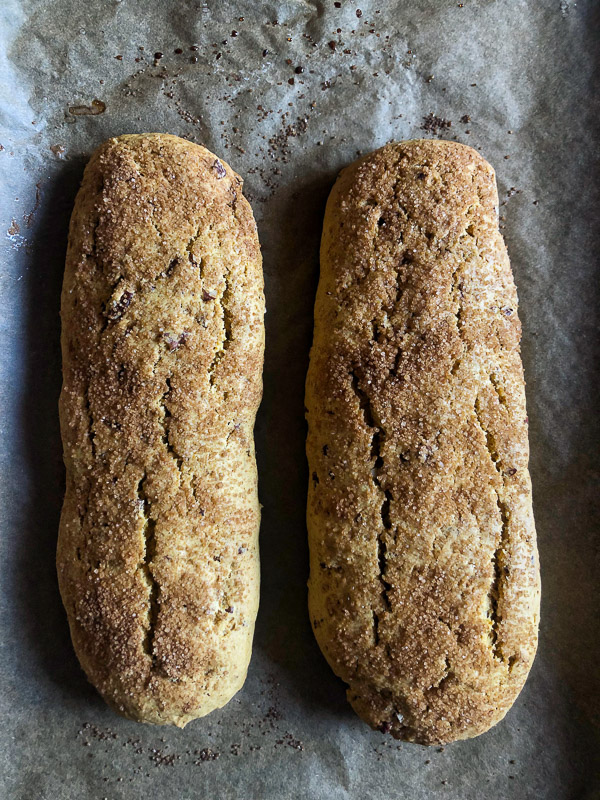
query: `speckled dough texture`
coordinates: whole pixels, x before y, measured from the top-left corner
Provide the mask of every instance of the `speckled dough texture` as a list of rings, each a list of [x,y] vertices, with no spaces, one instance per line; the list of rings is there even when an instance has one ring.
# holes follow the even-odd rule
[[[447,141],[417,140],[389,144],[352,164],[339,176],[327,203],[321,250],[321,274],[315,309],[315,326],[306,393],[309,469],[308,523],[310,548],[309,610],[315,635],[331,667],[349,686],[347,695],[356,712],[370,725],[396,737],[425,744],[444,743],[481,734],[504,716],[523,686],[536,651],[540,593],[539,574],[528,465],[528,438],[516,289],[498,223],[498,200],[493,169],[474,149]]]
[[[58,578],[76,652],[89,678],[110,705],[128,717],[145,722],[182,725],[225,704],[243,684],[250,657],[259,590],[258,534],[260,515],[252,428],[262,391],[264,293],[260,250],[252,210],[242,194],[242,179],[207,149],[171,135],[145,134],[110,139],[96,151],[86,169],[72,216],[62,298],[63,385],[60,412],[67,480],[57,553]]]

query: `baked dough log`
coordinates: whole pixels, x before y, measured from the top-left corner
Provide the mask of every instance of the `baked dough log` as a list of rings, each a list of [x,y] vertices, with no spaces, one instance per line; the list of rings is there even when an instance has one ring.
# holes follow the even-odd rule
[[[243,685],[249,661],[259,593],[258,529],[260,515],[252,428],[262,391],[264,297],[261,258],[255,223],[238,175],[205,148],[167,134],[146,134],[113,138],[96,150],[85,172],[72,217],[62,298],[63,385],[60,412],[67,480],[57,553],[59,584],[77,654],[86,674],[111,706],[132,719],[180,726],[225,704]]]
[[[430,140],[392,143],[352,164],[340,174],[327,203],[321,250],[321,274],[315,309],[315,326],[306,393],[309,470],[308,522],[310,549],[309,609],[316,638],[332,669],[349,684],[348,697],[356,712],[370,725],[399,738],[430,745],[476,736],[501,720],[523,686],[536,651],[540,588],[528,462],[528,439],[516,290],[499,228],[494,170],[475,150],[456,143]]]

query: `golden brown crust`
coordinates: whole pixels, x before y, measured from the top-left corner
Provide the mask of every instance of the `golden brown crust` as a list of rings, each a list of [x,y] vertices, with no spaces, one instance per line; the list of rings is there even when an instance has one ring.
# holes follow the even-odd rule
[[[497,219],[497,194],[493,170],[475,150],[452,142],[420,140],[389,144],[343,170],[327,203],[321,251],[321,276],[316,300],[314,341],[307,380],[309,485],[308,522],[311,559],[309,602],[311,621],[320,647],[335,672],[349,684],[348,696],[357,713],[372,726],[401,738],[430,745],[478,735],[502,718],[522,688],[536,651],[539,604],[539,577],[528,465],[528,439],[516,290]]]
[[[62,299],[63,387],[59,407],[68,479],[57,552],[58,577],[76,652],[90,680],[114,708],[135,720],[181,725],[226,703],[245,681],[258,602],[258,544],[259,510],[253,438],[254,421],[262,390],[264,296],[260,250],[252,212],[241,192],[241,179],[222,161],[202,147],[170,135],[147,134],[110,139],[96,151],[86,169],[72,216]]]

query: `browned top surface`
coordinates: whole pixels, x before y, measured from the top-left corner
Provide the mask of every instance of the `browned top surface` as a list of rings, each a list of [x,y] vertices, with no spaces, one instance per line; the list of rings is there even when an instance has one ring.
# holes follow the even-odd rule
[[[307,383],[309,482],[308,520],[311,550],[310,611],[315,634],[333,669],[349,684],[349,699],[365,721],[397,736],[430,744],[480,734],[505,714],[524,683],[536,649],[539,599],[539,579],[529,476],[527,428],[516,292],[506,251],[498,229],[494,172],[475,150],[455,143],[429,140],[390,144],[344,169],[328,200],[321,252],[321,276],[315,311],[315,335]]]
[[[264,301],[260,249],[251,209],[242,195],[241,178],[206,149],[173,136],[153,134],[110,139],[91,157],[72,217],[62,300],[64,385],[59,405],[68,479],[58,549],[59,579],[77,653],[89,677],[110,703],[126,714],[149,721],[182,724],[226,702],[245,678],[258,599],[258,506],[252,429],[261,394]]]

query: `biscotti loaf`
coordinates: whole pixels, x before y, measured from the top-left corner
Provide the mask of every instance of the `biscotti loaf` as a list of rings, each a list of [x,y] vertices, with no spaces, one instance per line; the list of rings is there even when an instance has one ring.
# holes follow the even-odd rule
[[[182,725],[225,704],[243,684],[250,657],[259,590],[258,532],[260,515],[252,428],[262,392],[264,294],[260,250],[252,212],[242,193],[242,179],[207,149],[171,135],[127,135],[108,141],[96,151],[86,169],[72,216],[62,298],[63,385],[60,412],[67,480],[57,554],[59,582],[75,649],[86,674],[110,705],[128,717],[145,722]]]
[[[426,744],[443,743],[480,734],[504,717],[523,685],[536,652],[539,605],[539,576],[528,464],[528,439],[516,290],[499,226],[494,170],[475,150],[458,144],[433,140],[392,143],[354,163],[342,172],[329,197],[324,222],[314,336],[306,389],[309,474],[308,521],[310,552],[309,610],[316,638],[331,667],[349,686],[347,695],[356,712],[371,726],[399,738]]]

